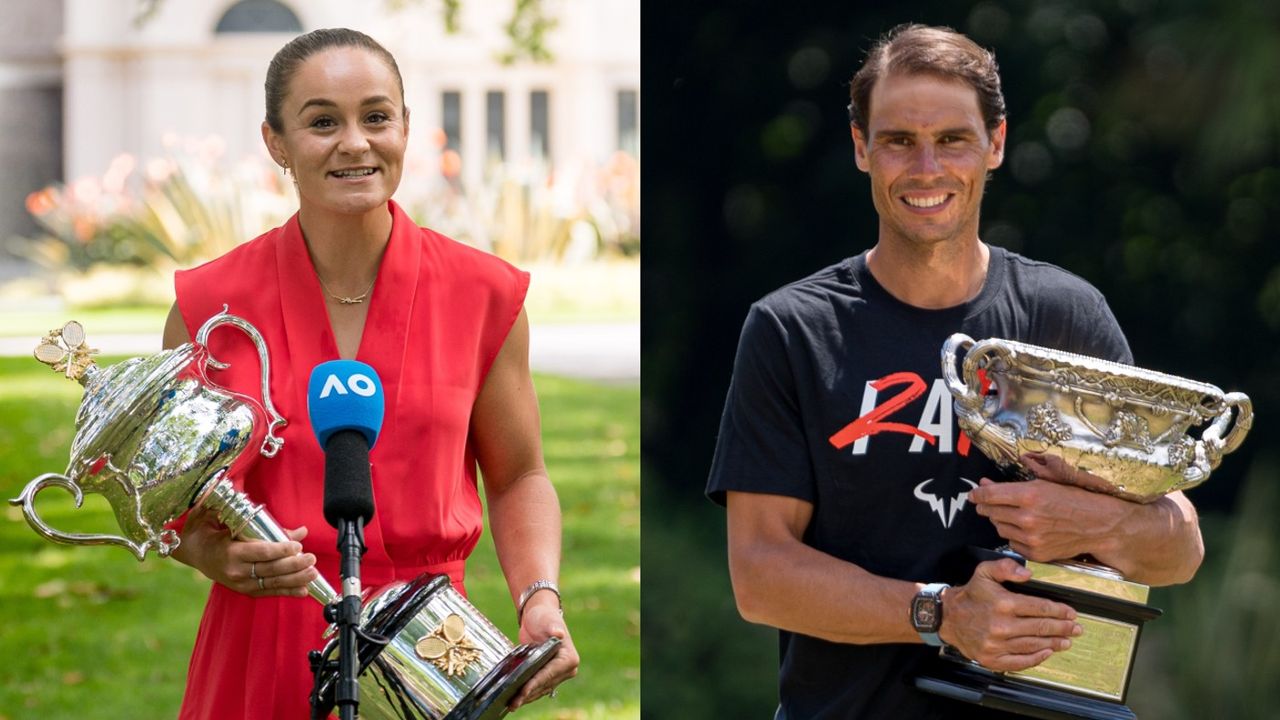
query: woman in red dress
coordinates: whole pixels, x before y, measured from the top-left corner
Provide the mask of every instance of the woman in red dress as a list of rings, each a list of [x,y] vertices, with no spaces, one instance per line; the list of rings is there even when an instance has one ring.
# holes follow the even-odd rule
[[[322,517],[324,455],[311,433],[306,408],[306,381],[316,364],[342,357],[373,365],[384,385],[387,418],[370,456],[376,513],[366,530],[362,577],[366,589],[429,572],[447,574],[462,592],[465,560],[477,543],[483,523],[476,470],[481,469],[497,554],[521,621],[518,641],[529,644],[560,637],[559,653],[511,700],[512,709],[547,694],[577,672],[579,659],[562,617],[557,587],[562,522],[557,497],[543,465],[538,407],[528,368],[528,323],[522,306],[529,275],[489,255],[417,226],[390,199],[400,182],[409,123],[400,73],[392,56],[371,38],[351,30],[318,30],[293,40],[278,52],[268,71],[263,138],[272,157],[295,179],[300,209],[287,223],[198,268],[176,274],[177,299],[165,327],[165,347],[186,343],[203,322],[225,306],[259,328],[269,349],[271,399],[285,420],[284,447],[275,458],[260,458],[236,483],[289,529],[292,542],[245,542],[232,539],[214,518],[196,513],[185,520],[175,557],[214,580],[193,653],[181,718],[307,718],[311,676],[306,651],[321,646],[326,623],[304,587],[319,574],[339,586],[336,532]],[[252,343],[241,333],[222,331],[209,337],[210,353],[231,367],[210,373],[213,382],[252,397],[260,395],[259,363]]]

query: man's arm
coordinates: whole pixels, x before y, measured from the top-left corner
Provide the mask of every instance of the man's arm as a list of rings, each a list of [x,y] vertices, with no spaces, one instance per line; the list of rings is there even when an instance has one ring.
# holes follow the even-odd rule
[[[739,610],[746,620],[836,642],[863,644],[922,642],[909,620],[911,600],[924,584],[877,576],[802,543],[802,537],[812,516],[812,504],[784,496],[730,491],[727,496],[730,573]],[[1026,581],[1030,573],[1010,559],[980,564],[968,584],[948,589],[943,596],[942,639],[970,658],[995,670],[1021,670],[1041,663],[1055,651],[1070,648],[1070,638],[1082,632],[1070,606],[1007,591],[999,583]]]
[[[1172,493],[1150,504],[1140,504],[1066,484],[1043,479],[1021,482],[995,483],[986,479],[968,495],[979,514],[989,518],[1014,550],[1032,560],[1046,562],[1088,554],[1133,580],[1152,585],[1171,585],[1191,580],[1203,559],[1204,549],[1195,508],[1181,492]]]

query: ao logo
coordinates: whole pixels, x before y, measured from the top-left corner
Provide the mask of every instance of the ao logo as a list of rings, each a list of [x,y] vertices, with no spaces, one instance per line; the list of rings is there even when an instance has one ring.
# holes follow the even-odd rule
[[[374,381],[366,375],[359,373],[354,373],[347,378],[345,386],[337,374],[330,374],[326,380],[319,398],[324,399],[334,392],[340,395],[348,395],[348,390],[363,397],[370,397],[376,394],[377,390]]]

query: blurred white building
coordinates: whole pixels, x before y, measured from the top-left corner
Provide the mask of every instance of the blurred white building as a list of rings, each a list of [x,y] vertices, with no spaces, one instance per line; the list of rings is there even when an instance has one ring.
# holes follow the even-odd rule
[[[499,58],[514,47],[504,28],[514,13],[515,0],[461,0],[457,33],[445,32],[441,0],[162,0],[145,23],[134,22],[149,0],[0,0],[0,118],[7,135],[0,143],[0,158],[11,171],[0,186],[0,237],[32,228],[26,218],[16,217],[26,194],[54,180],[102,174],[120,152],[144,158],[163,155],[165,138],[222,137],[228,158],[264,154],[260,133],[265,73],[270,57],[295,34],[322,27],[351,27],[371,35],[395,55],[405,80],[406,102],[411,110],[410,154],[437,155],[440,130],[462,159],[461,181],[474,184],[495,159],[514,167],[545,160],[558,169],[600,163],[618,149],[639,153],[639,0],[543,0],[544,11],[557,22],[546,38],[553,60],[541,64],[525,59],[507,65]]]
[[[291,36],[320,27],[351,27],[371,35],[394,54],[404,76],[407,105],[412,109],[410,149],[429,150],[434,129],[443,128],[463,159],[463,178],[477,179],[487,161],[495,157],[517,164],[542,155],[557,165],[602,161],[615,149],[637,150],[639,67],[639,0],[553,0],[542,4],[558,24],[547,37],[554,60],[543,65],[526,60],[506,66],[498,58],[512,47],[504,29],[515,7],[514,0],[462,0],[458,33],[446,34],[439,0],[411,2],[320,0],[163,0],[155,14],[139,28],[134,22],[139,0],[65,0],[65,32],[61,48],[65,66],[65,171],[68,177],[103,172],[111,158],[123,150],[144,157],[161,153],[165,134],[223,136],[230,156],[261,152],[260,123],[264,113],[263,84],[269,59]]]

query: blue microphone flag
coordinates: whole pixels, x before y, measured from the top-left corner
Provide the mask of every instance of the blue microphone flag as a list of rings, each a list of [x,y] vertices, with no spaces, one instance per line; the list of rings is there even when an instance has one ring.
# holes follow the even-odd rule
[[[333,433],[345,430],[355,430],[364,435],[370,449],[374,447],[384,419],[384,392],[379,376],[371,366],[355,360],[336,360],[322,363],[314,368],[310,377],[307,395],[308,413],[312,427],[321,448],[325,448]]]

